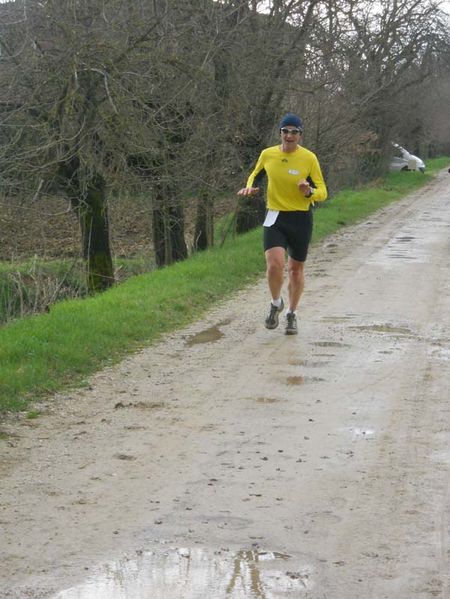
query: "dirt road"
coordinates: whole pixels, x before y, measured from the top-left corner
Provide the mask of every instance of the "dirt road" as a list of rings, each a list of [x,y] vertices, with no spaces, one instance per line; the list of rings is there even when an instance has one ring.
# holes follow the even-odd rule
[[[450,175],[443,173],[427,188],[315,247],[309,259],[307,287],[301,306],[298,337],[285,337],[282,328],[268,332],[262,325],[268,298],[264,280],[211,311],[207,318],[166,338],[162,343],[94,376],[88,389],[59,396],[44,405],[46,414],[35,420],[18,419],[1,426],[0,598],[105,599],[263,599],[286,598],[331,599],[448,599],[450,595],[450,390]]]

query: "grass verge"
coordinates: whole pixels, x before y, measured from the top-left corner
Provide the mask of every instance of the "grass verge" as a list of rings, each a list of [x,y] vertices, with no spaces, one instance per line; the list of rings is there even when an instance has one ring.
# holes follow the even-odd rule
[[[63,301],[53,306],[49,313],[22,319],[0,328],[0,411],[14,411],[25,410],[29,402],[66,387],[82,385],[88,375],[105,365],[115,362],[128,353],[152,343],[165,333],[180,327],[198,318],[214,303],[259,278],[264,273],[264,259],[261,247],[261,231],[258,229],[227,242],[221,247],[197,254],[188,260],[144,275],[135,276],[115,288],[91,298]],[[339,229],[364,218],[381,208],[429,182],[434,172],[448,165],[450,158],[441,158],[427,163],[428,173],[393,173],[372,185],[355,190],[344,190],[316,211],[314,238],[316,242]]]

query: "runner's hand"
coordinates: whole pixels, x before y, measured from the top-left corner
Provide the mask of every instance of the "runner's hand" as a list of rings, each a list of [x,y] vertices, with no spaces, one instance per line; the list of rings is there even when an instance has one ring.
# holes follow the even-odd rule
[[[237,195],[244,196],[250,196],[255,194],[259,192],[260,190],[260,188],[259,187],[253,188],[255,187],[246,187],[248,188],[243,188],[238,191],[237,194]]]
[[[305,195],[307,196],[311,193],[312,189],[308,181],[306,180],[302,180],[298,182],[298,187],[301,192]]]

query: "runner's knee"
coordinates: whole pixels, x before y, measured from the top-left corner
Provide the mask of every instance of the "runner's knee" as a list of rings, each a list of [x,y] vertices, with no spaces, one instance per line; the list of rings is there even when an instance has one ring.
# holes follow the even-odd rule
[[[272,274],[278,274],[283,273],[284,269],[284,265],[283,261],[275,259],[272,259],[267,261],[267,271],[269,275]]]
[[[299,277],[303,276],[304,272],[304,262],[294,261],[290,260],[288,264],[288,270],[289,276],[295,277]]]

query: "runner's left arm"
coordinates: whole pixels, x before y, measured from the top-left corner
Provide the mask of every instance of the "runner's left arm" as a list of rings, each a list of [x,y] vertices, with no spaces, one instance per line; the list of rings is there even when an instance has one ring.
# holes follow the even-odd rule
[[[308,180],[314,189],[313,197],[313,201],[324,201],[328,198],[328,193],[327,189],[321,170],[318,160],[316,156],[313,156],[312,162],[309,177],[308,175]]]

